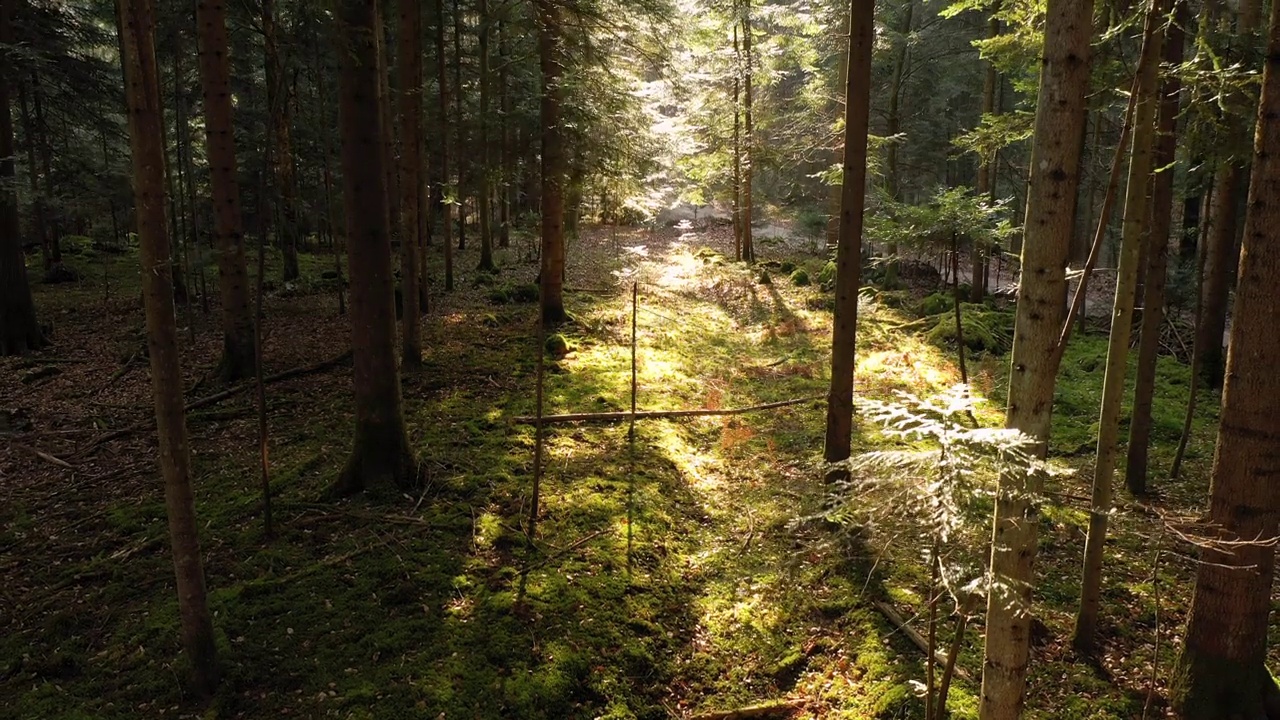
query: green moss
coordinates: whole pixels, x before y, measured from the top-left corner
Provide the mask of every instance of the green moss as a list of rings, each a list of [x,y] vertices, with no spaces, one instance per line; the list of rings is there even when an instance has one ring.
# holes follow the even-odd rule
[[[818,276],[818,282],[821,288],[829,291],[834,289],[837,273],[837,267],[835,261],[828,261],[823,266]]]
[[[961,306],[961,323],[966,347],[975,352],[984,352],[1002,356],[1012,348],[1014,315],[1010,312],[991,310],[984,305],[964,303]],[[937,314],[936,321],[926,337],[932,343],[954,347],[956,340],[956,327],[953,306]]]
[[[793,285],[800,286],[808,286],[810,283],[809,273],[804,269],[800,268],[791,273],[790,279]]]

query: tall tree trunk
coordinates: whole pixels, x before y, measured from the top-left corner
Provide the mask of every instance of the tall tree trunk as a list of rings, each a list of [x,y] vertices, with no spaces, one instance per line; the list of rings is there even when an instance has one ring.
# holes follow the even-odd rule
[[[1128,491],[1135,496],[1145,495],[1147,476],[1157,358],[1160,346],[1160,331],[1163,324],[1169,240],[1172,227],[1174,192],[1172,167],[1177,155],[1176,129],[1181,85],[1177,76],[1171,73],[1163,80],[1153,167],[1159,169],[1152,186],[1150,231],[1145,276],[1141,335],[1125,477]],[[1163,62],[1166,66],[1177,67],[1183,62],[1184,28],[1188,15],[1186,2],[1177,2],[1173,20],[1166,28]]]
[[[478,57],[479,105],[478,120],[480,165],[477,192],[481,247],[479,270],[489,273],[496,270],[492,252],[491,201],[492,180],[488,131],[489,123],[489,49],[490,19],[488,13],[487,0],[477,0],[478,14]]]
[[[871,71],[874,29],[874,0],[851,0],[850,7],[845,86],[845,114],[840,225],[836,256],[836,279],[832,342],[831,383],[828,398],[823,459],[830,464],[849,459],[851,448],[854,380],[856,367],[856,337],[861,268],[861,243],[865,197]],[[845,473],[828,471],[828,478],[835,481]]]
[[[200,70],[214,219],[214,233],[218,260],[224,346],[220,369],[222,377],[228,381],[253,376],[255,354],[243,236],[230,78],[230,62],[226,21],[226,6],[222,0],[199,0],[196,5]]]
[[[354,351],[355,435],[352,453],[331,492],[335,497],[348,495],[370,488],[409,488],[417,484],[416,460],[408,442],[395,349],[394,288],[387,202],[386,141],[378,55],[382,41],[376,0],[341,0],[338,8],[339,36],[343,42],[339,108],[342,140],[342,162],[348,260],[351,277],[352,346]]]
[[[454,205],[458,191],[451,181],[450,168],[450,144],[452,136],[449,125],[449,107],[450,101],[447,66],[447,55],[444,30],[445,17],[444,8],[444,0],[435,0],[435,46],[437,58],[437,78],[439,107],[437,135],[439,139],[441,193],[443,198],[441,227],[445,265],[445,275],[444,286],[445,291],[452,291],[454,286],[453,267],[452,222]]]
[[[559,8],[553,0],[536,0],[539,55],[542,84],[540,111],[542,158],[541,185],[541,234],[540,311],[543,324],[556,324],[567,319],[563,296],[563,281],[565,270],[564,218],[564,189],[566,174],[562,114],[564,93],[562,82],[566,59]]]
[[[1045,456],[1059,362],[1056,347],[1065,317],[1066,287],[1065,270],[1071,242],[1078,184],[1081,141],[1090,74],[1092,7],[1090,0],[1049,0],[1046,12],[1044,46],[1031,157],[1021,267],[1023,280],[1016,307],[1006,425],[1037,440],[1036,455]],[[994,584],[988,594],[980,717],[984,720],[1015,720],[1022,709],[1029,655],[1033,566],[1037,545],[1037,513],[1031,495],[1043,484],[1040,476],[1010,469],[1000,475],[995,503],[991,572]]]
[[[44,182],[43,195],[45,216],[47,224],[50,267],[46,270],[53,274],[60,274],[62,270],[62,256],[60,246],[59,228],[56,214],[51,212],[54,193],[52,171],[52,145],[49,135],[49,128],[45,118],[43,94],[39,74],[33,71],[31,78],[35,115],[36,143],[40,153],[41,170]]]
[[[390,72],[391,54],[388,36],[389,30],[383,16],[383,1],[375,3],[375,27],[379,28],[377,35],[377,59],[380,109],[383,120],[383,167],[386,174],[384,200],[386,207],[388,235],[394,249],[400,240],[401,220],[399,169],[397,163],[396,116],[392,111],[392,91],[390,85]]]
[[[1278,512],[1276,447],[1280,447],[1280,375],[1280,337],[1275,328],[1275,289],[1280,283],[1280,125],[1274,121],[1280,114],[1280,4],[1273,4],[1257,122],[1243,242],[1217,444],[1214,460],[1207,527],[1217,528],[1218,540],[1243,543],[1203,548],[1173,698],[1183,717],[1213,720],[1232,718],[1276,718],[1276,686],[1265,665],[1275,548],[1267,539],[1276,537]]]
[[[418,311],[419,291],[418,247],[421,240],[419,233],[421,155],[421,123],[423,72],[420,44],[421,26],[421,13],[418,0],[399,0],[399,45],[397,49],[400,121],[401,157],[400,183],[401,191],[401,276],[403,291],[402,338],[402,360],[405,367],[412,369],[421,366],[422,346],[420,315]]]
[[[833,183],[828,186],[828,195],[829,215],[825,230],[826,234],[826,245],[828,249],[838,247],[841,207],[843,198],[842,183]],[[832,93],[833,100],[831,104],[829,118],[835,118],[843,112],[843,106],[839,100],[847,82],[847,53],[840,53],[838,60],[838,69],[836,79],[837,86]],[[833,148],[831,160],[832,166],[839,165],[843,168],[843,138],[839,137],[839,144]],[[737,75],[735,75],[735,114],[737,111]],[[738,119],[735,115],[735,145]],[[737,53],[736,32],[735,26],[735,58]],[[832,126],[834,142],[834,130],[836,126],[833,121]]]
[[[274,144],[272,169],[279,194],[280,221],[277,225],[278,239],[283,259],[283,280],[288,283],[300,277],[297,254],[298,234],[298,216],[291,129],[292,106],[278,39],[275,0],[262,0],[261,18],[264,36],[265,72],[268,108],[272,108],[268,142]]]
[[[1195,344],[1201,355],[1201,379],[1211,388],[1222,388],[1224,368],[1224,339],[1226,328],[1232,264],[1238,226],[1237,197],[1248,189],[1243,185],[1248,178],[1244,165],[1239,158],[1233,157],[1222,162],[1215,173],[1213,195],[1209,210],[1209,232],[1207,236],[1200,299],[1200,322],[1196,329]],[[1260,13],[1257,0],[1240,2],[1237,23],[1238,34],[1249,36],[1256,31]],[[1223,144],[1228,147],[1238,144],[1242,150],[1252,128],[1247,116],[1234,114],[1226,119],[1230,134]],[[1239,92],[1234,101],[1240,102]]]
[[[154,12],[150,0],[119,0],[128,118],[149,353],[159,441],[159,462],[165,483],[165,498],[184,646],[194,671],[194,684],[201,694],[210,694],[217,685],[218,673],[213,629],[206,594],[190,475],[190,454],[185,423],[184,404],[173,297],[169,243],[166,230],[162,119],[158,71],[154,45]]]
[[[970,301],[974,303],[982,302],[987,286],[986,278],[988,269],[987,256],[990,248],[985,248],[975,242],[971,261],[973,266],[970,290]],[[984,79],[982,110],[983,115],[994,115],[996,111],[996,91],[999,77],[994,62],[988,61]],[[976,190],[979,197],[985,200],[994,190],[994,154],[981,157],[977,175]],[[1000,20],[994,16],[989,19],[988,39],[996,39],[1000,34]],[[998,11],[998,6],[991,11]]]
[[[902,197],[898,152],[901,139],[897,137],[901,132],[901,101],[903,81],[909,58],[909,39],[912,31],[914,11],[914,0],[907,0],[903,13],[901,24],[897,30],[898,37],[890,86],[886,122],[886,135],[889,139],[886,152],[886,179],[889,196],[896,201],[901,201]],[[896,243],[892,243],[885,249],[889,259],[885,269],[884,285],[892,289],[897,283],[898,263],[897,259],[898,249]]]
[[[751,0],[743,0],[742,9],[743,51],[743,129],[744,133],[743,142],[744,164],[742,175],[742,187],[743,199],[741,209],[741,224],[743,259],[751,264],[757,259],[754,250],[752,226],[753,206],[754,144],[753,117],[753,64],[751,10]]]
[[[1094,652],[1100,601],[1102,568],[1108,521],[1112,508],[1112,484],[1118,453],[1120,413],[1124,395],[1135,301],[1143,245],[1149,242],[1149,192],[1152,182],[1152,156],[1159,85],[1158,73],[1162,47],[1162,34],[1159,29],[1164,13],[1162,0],[1152,0],[1146,18],[1135,91],[1134,130],[1122,227],[1122,239],[1101,402],[1097,448],[1089,526],[1085,549],[1081,596],[1072,643],[1081,654],[1090,655]]]
[[[509,36],[505,20],[500,18],[497,25],[498,30],[500,67],[498,78],[500,98],[501,170],[498,192],[500,231],[499,232],[499,247],[507,249],[510,245],[512,194],[514,176],[511,125],[511,93],[509,85],[509,66],[511,59]],[[509,12],[509,7],[504,12]]]
[[[733,69],[733,112],[734,116],[733,139],[733,175],[732,186],[733,194],[732,217],[736,260],[743,260],[742,191],[741,109],[740,88],[742,73],[742,66],[738,32],[738,22],[733,23],[733,48],[734,52]],[[837,213],[837,231],[838,229],[838,211]]]
[[[27,273],[21,237],[15,184],[14,133],[10,105],[10,90],[16,74],[8,52],[0,53],[0,356],[19,355],[44,347],[46,341],[37,319]],[[15,0],[0,0],[0,43],[7,45],[13,42],[11,19]]]
[[[49,277],[53,266],[52,253],[47,230],[45,201],[39,185],[39,167],[36,160],[36,132],[27,99],[26,84],[17,83],[20,113],[25,137],[25,145],[32,205],[32,228],[41,249],[44,273]]]
[[[462,34],[463,18],[460,0],[452,0],[453,16],[454,76],[454,89],[453,98],[455,105],[455,141],[457,168],[457,186],[456,184],[458,223],[458,251],[466,250],[466,197],[469,190],[467,174],[469,163],[464,158],[464,149],[467,145],[467,135],[463,112],[462,69]]]

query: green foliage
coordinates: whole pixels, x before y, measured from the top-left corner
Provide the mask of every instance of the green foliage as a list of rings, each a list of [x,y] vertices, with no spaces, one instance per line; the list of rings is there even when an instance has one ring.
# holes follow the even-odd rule
[[[962,241],[988,247],[1000,247],[1018,231],[1009,220],[1008,200],[992,203],[973,195],[971,188],[938,189],[927,202],[919,205],[898,202],[885,195],[880,196],[881,212],[867,216],[866,238],[878,243],[912,247],[950,248],[953,243]]]

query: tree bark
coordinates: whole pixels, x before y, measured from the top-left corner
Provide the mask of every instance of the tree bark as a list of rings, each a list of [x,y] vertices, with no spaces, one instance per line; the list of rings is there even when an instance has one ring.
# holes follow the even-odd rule
[[[37,319],[29,283],[21,237],[15,182],[14,131],[10,106],[10,91],[15,79],[15,69],[7,52],[0,54],[0,356],[20,355],[44,347],[46,340]],[[12,20],[14,0],[0,0],[0,43],[7,45],[13,43]]]
[[[732,216],[736,260],[743,260],[742,197],[741,111],[740,87],[741,81],[741,57],[738,33],[738,22],[733,23],[733,49],[734,53],[733,66],[733,146],[733,172],[732,189],[733,193]],[[837,230],[836,237],[838,241],[838,221],[839,213],[837,209]]]
[[[1093,654],[1099,612],[1102,568],[1109,515],[1112,509],[1112,484],[1118,453],[1120,413],[1124,395],[1131,333],[1143,244],[1149,242],[1149,192],[1152,182],[1152,156],[1159,85],[1158,72],[1162,49],[1162,34],[1159,30],[1163,11],[1163,0],[1151,0],[1146,18],[1135,89],[1134,130],[1122,227],[1122,238],[1102,394],[1090,519],[1085,548],[1081,595],[1073,637],[1074,649],[1086,656]]]
[[[1274,410],[1280,402],[1280,337],[1275,328],[1275,289],[1280,282],[1280,127],[1280,5],[1273,4],[1255,139],[1243,243],[1210,494],[1209,522],[1223,541],[1246,541],[1243,545],[1203,549],[1173,696],[1175,705],[1184,717],[1211,719],[1278,717],[1273,700],[1277,691],[1265,665],[1275,550],[1271,543],[1247,544],[1276,537],[1278,508],[1276,447],[1280,447],[1280,414]]]
[[[1055,352],[1065,314],[1066,289],[1065,270],[1070,247],[1079,178],[1079,159],[1090,71],[1092,12],[1091,0],[1049,0],[1046,13],[1045,38],[1029,175],[1019,297],[1016,310],[1006,425],[1037,440],[1036,455],[1045,456],[1059,360]],[[1037,546],[1037,511],[1030,494],[1040,488],[1042,477],[1012,469],[1000,474],[994,515],[991,572],[993,585],[988,594],[983,677],[980,704],[981,720],[1015,720],[1022,709],[1029,654],[1033,564]]]
[[[165,497],[184,647],[192,664],[194,685],[199,693],[209,695],[217,685],[218,675],[213,629],[207,601],[190,476],[190,454],[186,429],[173,297],[169,242],[166,229],[162,119],[158,72],[154,43],[154,12],[150,0],[118,0],[120,19],[134,185],[149,352],[159,440],[159,462],[165,483]]]
[[[348,263],[352,281],[350,299],[354,356],[355,434],[353,451],[330,494],[343,497],[370,488],[409,488],[417,484],[416,462],[407,438],[395,349],[394,292],[387,200],[386,143],[378,59],[381,31],[376,0],[341,0],[338,9],[339,35],[344,45],[338,50],[342,60],[339,102]]]
[[[849,459],[851,449],[853,395],[856,365],[856,338],[861,268],[861,243],[865,197],[867,149],[870,99],[870,83],[874,29],[874,0],[851,0],[850,8],[845,95],[845,118],[840,225],[836,256],[836,279],[832,342],[831,383],[828,397],[823,459],[830,464]],[[844,473],[828,471],[828,480],[838,480]]]
[[[251,317],[243,235],[230,79],[230,62],[224,0],[199,0],[196,5],[200,70],[214,218],[214,235],[217,249],[224,343],[220,372],[223,378],[230,381],[252,376],[254,369],[253,323]]]
[[[566,172],[562,115],[564,91],[561,83],[565,65],[560,10],[553,0],[535,0],[538,19],[538,40],[542,85],[540,108],[541,141],[542,145],[540,309],[543,324],[557,324],[567,319],[563,297],[563,281],[565,268],[564,221],[564,188]]]
[[[401,219],[401,278],[403,295],[402,329],[402,362],[406,368],[415,369],[422,364],[422,340],[418,296],[419,269],[418,264],[419,231],[421,163],[422,56],[420,47],[421,13],[418,0],[399,0],[399,45],[397,49],[401,142],[400,201]]]
[[[275,0],[262,0],[261,18],[264,36],[265,73],[268,108],[272,108],[268,141],[274,145],[272,153],[274,161],[272,170],[279,195],[280,221],[277,228],[283,261],[282,280],[288,283],[300,277],[297,254],[298,234],[298,216],[291,128],[292,112],[290,94],[285,78],[285,71],[278,40]]]
[[[1151,199],[1151,219],[1144,287],[1142,325],[1125,478],[1129,493],[1140,496],[1146,494],[1150,437],[1153,423],[1152,410],[1160,332],[1164,319],[1165,291],[1174,194],[1172,166],[1177,154],[1177,117],[1179,113],[1180,81],[1175,74],[1168,74],[1163,81],[1153,167],[1159,169],[1153,180]],[[1162,60],[1166,66],[1177,67],[1183,61],[1184,25],[1188,15],[1186,2],[1177,2],[1173,21],[1167,26]]]
[[[455,106],[455,118],[454,122],[457,174],[457,183],[455,189],[457,204],[458,228],[458,251],[464,251],[466,247],[466,195],[469,190],[467,180],[468,162],[464,159],[463,150],[467,146],[466,127],[464,123],[462,85],[462,46],[461,41],[463,20],[462,11],[459,0],[452,0],[453,13],[454,79],[454,89],[453,98]]]
[[[511,123],[511,93],[509,85],[509,68],[511,61],[509,34],[505,20],[500,18],[497,23],[499,42],[500,69],[498,78],[500,97],[501,171],[498,192],[500,229],[498,247],[508,248],[510,244],[512,194],[514,176]]]

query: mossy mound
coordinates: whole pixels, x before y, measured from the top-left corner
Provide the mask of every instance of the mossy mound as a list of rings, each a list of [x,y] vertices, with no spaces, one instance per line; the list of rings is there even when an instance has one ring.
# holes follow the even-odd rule
[[[837,274],[837,267],[835,261],[828,261],[823,267],[819,273],[818,278],[818,283],[823,290],[834,290]]]
[[[1014,317],[1012,313],[992,310],[984,305],[964,303],[961,307],[961,322],[964,344],[970,351],[1001,355],[1007,353],[1012,347]],[[926,337],[934,344],[953,346],[956,341],[956,324],[953,310],[936,313],[936,321]]]
[[[561,334],[557,333],[547,337],[545,343],[546,352],[554,358],[561,358],[567,355],[571,352],[571,347],[567,339]]]
[[[805,269],[800,268],[791,273],[790,278],[793,285],[800,286],[806,286],[810,285],[810,278],[808,273]]]

